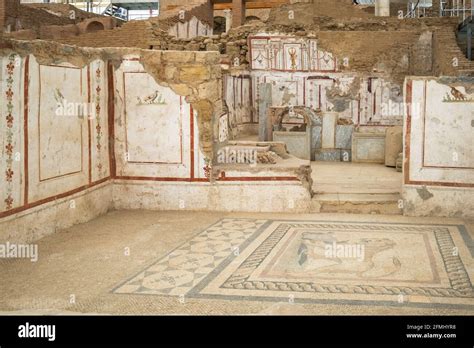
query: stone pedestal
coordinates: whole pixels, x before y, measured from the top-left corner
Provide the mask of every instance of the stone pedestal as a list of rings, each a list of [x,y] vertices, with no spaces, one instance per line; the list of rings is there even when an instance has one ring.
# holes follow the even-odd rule
[[[258,112],[259,120],[259,141],[271,141],[270,137],[269,126],[269,115],[268,111],[272,103],[272,85],[269,83],[263,83],[258,86],[259,92],[260,97],[258,101],[259,113]]]
[[[397,172],[402,172],[403,170],[403,153],[400,153],[397,158],[396,163],[396,168]]]
[[[352,140],[352,161],[360,163],[378,163],[383,164],[385,161],[385,133],[366,133],[354,132]]]
[[[333,112],[323,112],[322,139],[322,149],[336,149],[336,129],[338,114]]]
[[[375,3],[375,15],[378,16],[383,16],[387,17],[390,16],[390,0],[376,0]]]
[[[391,127],[386,130],[385,149],[385,165],[391,167],[396,167],[397,158],[403,149],[403,129],[400,125],[395,127]]]

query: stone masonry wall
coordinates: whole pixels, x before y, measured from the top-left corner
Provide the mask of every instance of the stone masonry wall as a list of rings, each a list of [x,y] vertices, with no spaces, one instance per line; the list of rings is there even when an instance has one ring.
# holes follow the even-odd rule
[[[19,4],[19,0],[0,0],[0,32],[4,31],[9,25],[11,30],[15,30],[16,22],[16,18],[18,15]]]

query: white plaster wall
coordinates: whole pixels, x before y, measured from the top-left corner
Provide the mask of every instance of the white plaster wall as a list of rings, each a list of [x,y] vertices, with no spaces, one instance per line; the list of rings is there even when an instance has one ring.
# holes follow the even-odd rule
[[[468,94],[462,84],[454,82],[449,85],[441,83],[437,79],[423,78],[407,79],[410,88],[405,87],[407,98],[411,98],[409,112],[405,116],[405,122],[410,124],[409,133],[405,129],[405,145],[409,144],[409,152],[407,158],[409,169],[407,184],[411,182],[427,182],[450,185],[465,185],[474,184],[474,93]],[[451,91],[452,87],[464,95],[464,100],[446,101],[446,97],[452,97]]]
[[[33,202],[73,190],[88,183],[89,164],[88,159],[88,122],[86,113],[79,115],[72,109],[65,108],[65,113],[71,112],[71,114],[55,114],[58,107],[58,98],[68,105],[83,105],[88,102],[87,93],[87,68],[78,68],[68,64],[53,66],[39,64],[32,55],[29,62],[28,122],[28,176],[29,180],[28,191],[29,201]]]
[[[163,210],[224,211],[255,212],[309,212],[311,200],[309,192],[298,182],[286,181],[272,182],[221,182],[212,184],[206,183],[179,183],[128,181],[116,180],[113,189],[114,209],[140,209]]]
[[[144,69],[135,57],[130,56],[125,59],[119,69],[116,70],[114,75],[116,91],[115,106],[115,153],[118,177],[165,179],[191,179],[192,173],[195,178],[205,178],[205,167],[209,160],[203,154],[199,147],[199,132],[197,124],[197,112],[191,110],[191,105],[169,88],[158,84]]]
[[[466,87],[467,79],[446,78],[412,77],[405,81],[405,96],[408,106],[405,115],[404,144],[404,177],[403,198],[405,202],[404,211],[405,215],[424,216],[445,216],[474,217],[474,93],[470,93]],[[474,86],[474,78],[470,84]]]
[[[474,188],[460,188],[412,185],[404,185],[402,193],[404,201],[404,215],[411,216],[436,216],[455,217],[474,218]]]
[[[31,243],[47,236],[74,225],[87,222],[108,212],[112,206],[112,185],[110,181],[79,193],[38,206],[17,214],[12,215],[6,218],[0,219],[0,243],[4,243],[8,241],[11,243]]]
[[[19,59],[18,55],[10,54],[0,58],[1,79],[0,88],[2,99],[0,105],[0,151],[2,155],[0,162],[0,241],[31,242],[74,224],[86,222],[106,212],[111,205],[111,184],[106,182],[110,175],[108,140],[107,85],[106,66],[103,61],[97,60],[84,67],[76,67],[69,64],[51,65],[39,64],[33,55]],[[65,109],[58,112],[58,101],[64,101]],[[67,105],[75,105],[69,110]]]

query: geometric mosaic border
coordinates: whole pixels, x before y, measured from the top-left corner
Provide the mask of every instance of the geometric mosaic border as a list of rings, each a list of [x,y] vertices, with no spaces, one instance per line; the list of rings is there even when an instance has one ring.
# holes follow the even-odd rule
[[[114,288],[113,293],[134,293],[181,296],[186,294],[227,258],[240,250],[242,246],[252,235],[256,233],[267,220],[249,219],[222,219],[180,246],[133,277]],[[163,288],[150,290],[143,286],[143,282],[146,277],[151,277],[158,272],[162,275],[169,275],[170,281],[180,271],[179,277],[183,279],[183,283],[170,283],[167,288],[165,283]],[[191,258],[183,259],[183,255],[191,255]]]
[[[246,295],[245,290],[268,290],[274,293],[282,292],[331,294],[366,295],[399,295],[467,299],[474,299],[474,288],[461,258],[458,254],[453,252],[456,246],[449,228],[457,228],[471,255],[474,255],[474,244],[464,225],[417,225],[412,223],[334,222],[321,222],[298,220],[277,220],[243,219],[222,219],[181,245],[134,276],[123,282],[111,291],[116,294],[136,294],[196,298],[210,298],[236,300],[281,301],[283,297]],[[339,284],[327,284],[292,281],[256,281],[238,274],[251,274],[285,235],[290,228],[299,227],[327,230],[333,228],[342,230],[350,225],[350,230],[405,232],[413,231],[434,233],[433,242],[436,242],[450,286],[442,288],[418,286],[390,286]],[[221,283],[216,283],[220,288],[238,292],[242,289],[241,295],[218,294],[200,292],[221,273],[250,245],[273,223],[279,223],[260,245]],[[313,303],[339,303],[380,305],[388,302],[383,300],[343,299],[298,298],[298,301]],[[430,303],[414,302],[405,304],[413,306],[460,306],[466,308],[474,307],[469,304]],[[184,279],[183,283],[166,283],[168,272],[181,272],[177,278],[175,273],[168,278]],[[186,255],[186,260],[182,259]]]
[[[474,289],[459,255],[452,255],[455,245],[447,228],[439,228],[434,231],[437,243],[443,259],[452,288],[442,288],[395,286],[382,286],[334,284],[328,285],[309,282],[253,281],[248,280],[252,271],[263,261],[291,228],[298,228],[329,229],[337,227],[330,224],[319,225],[302,223],[298,224],[290,224],[282,223],[241,265],[233,274],[249,274],[245,277],[240,275],[231,276],[221,287],[235,289],[285,291],[302,292],[335,293],[371,294],[390,295],[418,295],[440,297],[474,297]],[[377,226],[371,225],[359,225],[362,230],[378,230]],[[338,225],[339,230],[345,225]]]

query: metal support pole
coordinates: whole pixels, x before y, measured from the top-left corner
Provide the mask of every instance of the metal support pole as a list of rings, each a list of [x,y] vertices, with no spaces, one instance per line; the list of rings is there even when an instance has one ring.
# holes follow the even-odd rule
[[[463,14],[463,23],[466,18],[466,5],[465,0],[463,0],[463,5],[462,3],[463,9],[462,8]]]

